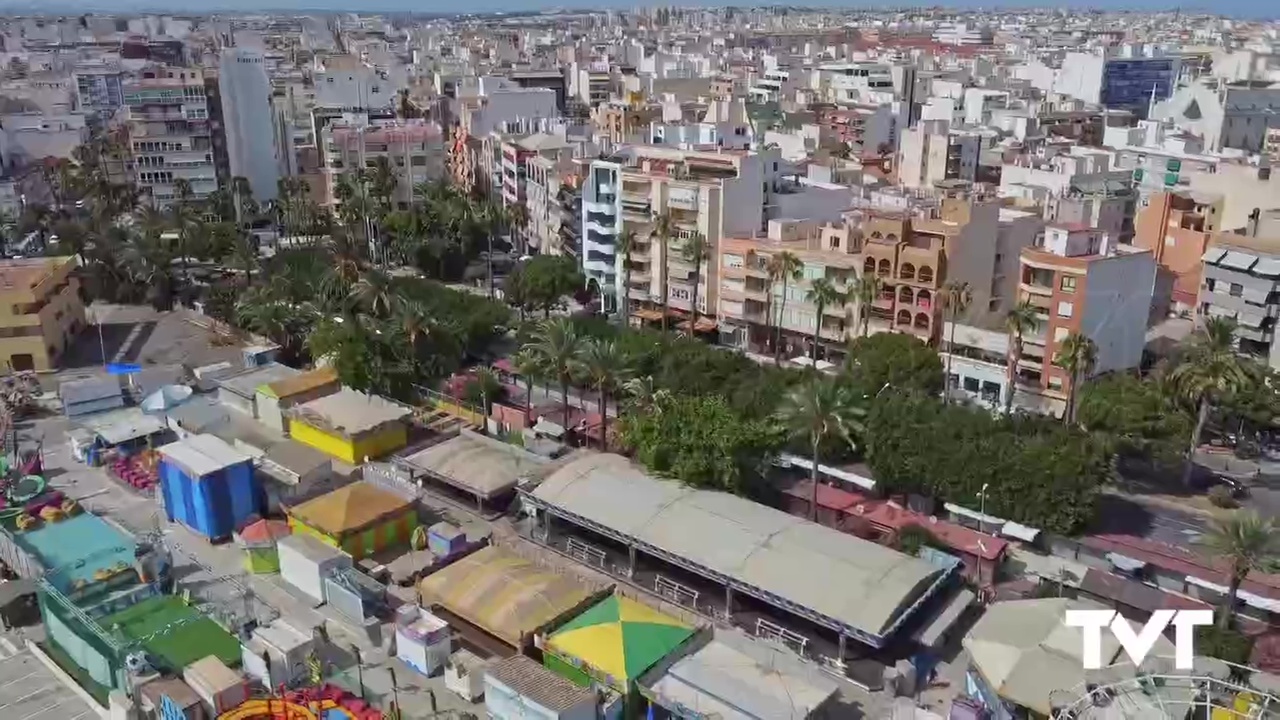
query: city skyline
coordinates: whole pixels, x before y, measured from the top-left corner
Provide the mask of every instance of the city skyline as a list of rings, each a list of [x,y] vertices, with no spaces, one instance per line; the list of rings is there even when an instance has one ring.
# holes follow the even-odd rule
[[[724,2],[713,0],[686,0],[669,6],[694,8],[739,7],[793,7],[800,9],[867,11],[902,8],[924,10],[937,8],[967,11],[993,10],[1002,11],[1064,9],[1079,11],[1169,12],[1180,11],[1192,14],[1213,14],[1251,19],[1264,19],[1280,17],[1274,9],[1267,11],[1266,4],[1247,0],[1226,0],[1216,3],[1172,3],[1167,0],[1123,0],[1101,3],[1096,0],[1067,0],[1052,7],[1014,0],[953,0],[925,5],[884,6],[870,2],[850,2],[846,0],[810,0],[804,3]],[[252,0],[217,0],[202,7],[207,12],[267,13],[275,11],[296,12],[331,12],[445,14],[458,13],[456,6],[444,3],[409,0],[374,0],[368,3],[353,4],[350,0],[271,0],[266,4]],[[2,0],[0,4],[0,12],[53,14],[85,12],[172,12],[172,8],[154,0],[93,0],[84,3],[34,2],[30,0]],[[556,9],[577,10],[629,10],[637,8],[667,6],[657,3],[638,3],[625,0],[602,0],[592,3],[567,3],[544,0],[529,2],[514,0],[477,0],[467,4],[470,13],[513,13]]]

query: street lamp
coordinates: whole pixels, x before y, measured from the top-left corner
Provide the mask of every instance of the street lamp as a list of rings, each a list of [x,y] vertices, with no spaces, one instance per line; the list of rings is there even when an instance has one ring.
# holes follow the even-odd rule
[[[985,532],[985,504],[989,483],[984,483],[979,493],[980,503],[980,517],[979,521],[980,525],[980,532]]]

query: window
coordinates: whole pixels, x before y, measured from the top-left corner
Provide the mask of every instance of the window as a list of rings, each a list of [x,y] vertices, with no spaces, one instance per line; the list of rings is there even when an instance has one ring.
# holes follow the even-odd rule
[[[1243,290],[1243,286],[1238,283],[1231,283],[1229,289],[1229,294],[1234,297],[1238,297],[1242,296]]]
[[[966,377],[963,380],[963,386],[966,391],[974,393],[979,392],[980,384],[978,378]]]
[[[1061,279],[1060,286],[1061,291],[1065,293],[1074,293],[1076,289],[1077,281],[1076,277],[1068,275],[1064,275]]]
[[[411,165],[415,167],[422,167],[426,165],[426,159],[425,155],[415,155],[411,157]]]
[[[1058,303],[1057,313],[1059,317],[1070,318],[1073,312],[1073,303],[1064,301]]]
[[[1054,329],[1054,343],[1062,343],[1070,334],[1070,329],[1068,328],[1059,326]]]

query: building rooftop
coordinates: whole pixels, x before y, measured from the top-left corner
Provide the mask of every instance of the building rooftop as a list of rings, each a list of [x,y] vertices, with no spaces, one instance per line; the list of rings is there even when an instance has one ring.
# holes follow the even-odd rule
[[[553,713],[561,713],[587,703],[595,704],[595,692],[578,685],[544,667],[532,659],[522,655],[516,655],[489,665],[485,671],[488,676],[535,704]]]
[[[916,600],[945,573],[942,567],[730,494],[692,489],[675,482],[654,478],[620,455],[579,452],[553,471],[531,494],[536,501],[581,522],[590,523],[684,559],[716,576],[726,577],[824,617],[829,624],[874,637],[887,636]]]
[[[307,402],[292,409],[291,413],[293,417],[317,428],[350,437],[374,430],[385,424],[404,420],[413,413],[409,408],[376,395],[365,394],[348,388],[342,388],[336,393]]]
[[[457,436],[417,452],[405,458],[406,462],[441,478],[458,487],[486,498],[493,497],[511,491],[522,477],[532,473],[546,463],[546,459],[505,443],[464,431]]]
[[[0,291],[31,290],[37,286],[47,277],[64,264],[75,261],[75,257],[69,256],[50,257],[15,259],[0,259]]]

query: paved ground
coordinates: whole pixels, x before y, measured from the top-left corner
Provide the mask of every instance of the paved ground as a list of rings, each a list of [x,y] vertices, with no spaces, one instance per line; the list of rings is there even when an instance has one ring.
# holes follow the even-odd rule
[[[315,608],[284,587],[277,576],[248,575],[244,570],[242,552],[232,544],[215,546],[180,525],[168,523],[156,499],[135,494],[109,478],[104,470],[86,467],[72,459],[64,436],[70,424],[65,418],[55,417],[21,423],[20,437],[29,442],[43,436],[47,473],[51,484],[81,502],[85,507],[138,536],[158,535],[173,553],[175,577],[213,614],[227,619],[252,616],[264,622],[280,615],[303,631],[323,624],[338,650],[329,654],[339,684],[357,689],[354,655],[346,648],[359,647],[363,661],[363,679],[370,701],[389,701],[392,689],[389,668],[394,668],[401,689],[399,695],[406,718],[428,717],[433,693],[438,709],[478,712],[483,707],[468,703],[444,688],[442,677],[424,678],[388,655],[388,647],[374,645],[351,623],[327,607]],[[389,623],[383,627],[383,638],[393,636]],[[73,716],[59,715],[57,720],[68,720]],[[11,718],[0,708],[0,718]]]
[[[87,720],[99,717],[97,712],[57,678],[52,671],[27,649],[21,634],[7,633],[0,636],[0,716],[8,720]]]
[[[87,310],[90,325],[76,340],[63,358],[64,373],[94,371],[102,366],[104,354],[107,362],[137,363],[146,366],[184,364],[194,367],[226,360],[237,360],[240,356],[239,347],[217,344],[217,335],[207,328],[191,322],[187,313],[181,310],[158,312],[147,306],[95,304]]]

